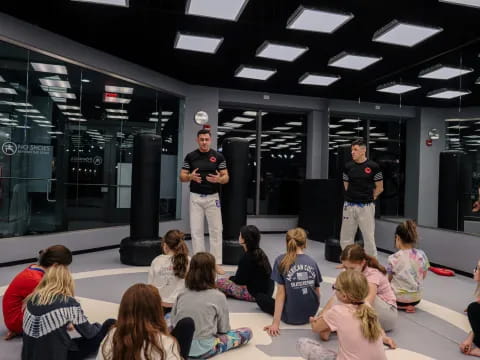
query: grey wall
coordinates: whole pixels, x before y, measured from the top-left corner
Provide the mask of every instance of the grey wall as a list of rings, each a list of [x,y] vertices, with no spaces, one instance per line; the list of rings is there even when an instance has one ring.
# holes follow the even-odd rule
[[[419,174],[419,167],[420,147],[422,146],[420,138],[420,114],[416,118],[407,120],[406,125],[406,156],[405,177],[406,175],[405,184],[405,218],[418,219],[418,214]]]
[[[478,261],[480,253],[480,245],[478,236],[458,232],[418,226],[419,241],[418,248],[424,250],[430,262],[455,269],[471,273]],[[391,251],[396,251],[393,246],[393,236],[398,223],[389,221],[377,220],[376,225],[375,236],[378,249],[379,248]]]
[[[326,109],[321,111],[315,110],[308,112],[307,129],[308,129],[307,136],[307,156],[306,179],[323,179],[328,178],[328,166],[329,156],[328,143],[329,139],[328,134],[329,126],[328,128],[329,119]]]
[[[446,109],[428,108],[422,108],[420,111],[420,136],[417,140],[420,148],[418,162],[418,214],[417,221],[419,225],[437,227],[438,209],[439,161],[440,152],[444,150],[445,128],[444,121],[446,113]],[[428,131],[433,128],[438,129],[440,134],[440,140],[433,141],[433,146],[427,147],[425,142],[428,137]]]
[[[330,112],[349,113],[361,115],[365,115],[387,117],[391,117],[414,118],[416,115],[416,108],[409,106],[402,106],[390,104],[363,102],[342,100],[334,99],[330,99],[328,105]]]

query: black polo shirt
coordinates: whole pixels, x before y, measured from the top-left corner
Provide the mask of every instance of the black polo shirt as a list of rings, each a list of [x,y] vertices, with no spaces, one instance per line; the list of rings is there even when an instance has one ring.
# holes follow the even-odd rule
[[[197,168],[202,180],[200,184],[194,181],[190,181],[190,191],[199,194],[211,194],[218,193],[221,185],[217,183],[211,183],[206,180],[206,176],[209,174],[216,174],[217,169],[218,171],[227,169],[225,158],[222,154],[212,149],[207,152],[202,152],[198,149],[191,152],[186,155],[182,169],[192,172]]]
[[[375,161],[367,160],[362,163],[358,163],[351,161],[346,164],[343,173],[343,181],[348,182],[349,183],[347,191],[345,193],[345,200],[349,202],[362,203],[369,203],[374,201],[373,195],[373,191],[375,187],[375,182],[383,180],[383,175],[379,166]]]

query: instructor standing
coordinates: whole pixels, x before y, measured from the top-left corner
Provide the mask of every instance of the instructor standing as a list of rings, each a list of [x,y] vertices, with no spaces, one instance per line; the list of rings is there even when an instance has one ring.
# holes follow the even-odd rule
[[[378,164],[366,158],[366,143],[362,140],[355,140],[351,146],[351,152],[353,161],[348,162],[345,166],[343,174],[343,179],[345,191],[345,200],[343,208],[343,217],[340,238],[340,243],[343,250],[348,245],[354,243],[354,238],[359,226],[362,233],[364,241],[365,252],[369,255],[376,257],[377,253],[374,235],[375,229],[375,206],[374,202],[383,191],[383,176]]]
[[[210,244],[210,251],[215,257],[217,263],[222,264],[222,229],[223,231],[219,194],[220,184],[224,184],[228,183],[229,179],[225,158],[222,154],[210,148],[211,144],[211,134],[209,130],[203,129],[198,131],[197,136],[198,149],[191,152],[186,156],[184,162],[180,175],[180,181],[185,182],[190,182],[190,226],[193,250],[194,253],[205,251],[204,234],[204,219],[206,215],[208,225]]]

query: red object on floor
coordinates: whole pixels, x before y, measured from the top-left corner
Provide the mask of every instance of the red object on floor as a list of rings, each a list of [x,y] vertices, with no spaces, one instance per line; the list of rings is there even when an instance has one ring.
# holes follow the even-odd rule
[[[455,276],[455,272],[449,269],[436,267],[431,267],[428,269],[435,273],[442,276]]]

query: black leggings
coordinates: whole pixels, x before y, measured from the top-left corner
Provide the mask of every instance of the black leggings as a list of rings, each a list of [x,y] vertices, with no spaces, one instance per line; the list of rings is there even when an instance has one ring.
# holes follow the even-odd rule
[[[90,339],[82,338],[74,339],[74,340],[78,346],[79,351],[68,351],[68,360],[82,360],[95,353],[98,351],[100,344],[110,329],[117,321],[113,319],[107,319],[102,325],[100,330],[95,337]]]
[[[271,297],[273,296],[263,293],[256,293],[255,295],[255,299],[258,305],[262,311],[271,315],[274,315],[275,307],[275,300]]]
[[[467,313],[470,325],[472,329],[474,336],[473,343],[478,347],[480,347],[480,303],[476,302],[472,302],[468,307],[467,309]]]
[[[171,335],[175,337],[179,345],[180,350],[180,354],[183,359],[187,359],[189,354],[194,332],[195,330],[195,325],[193,319],[189,317],[187,317],[178,321],[176,325],[171,332]]]

